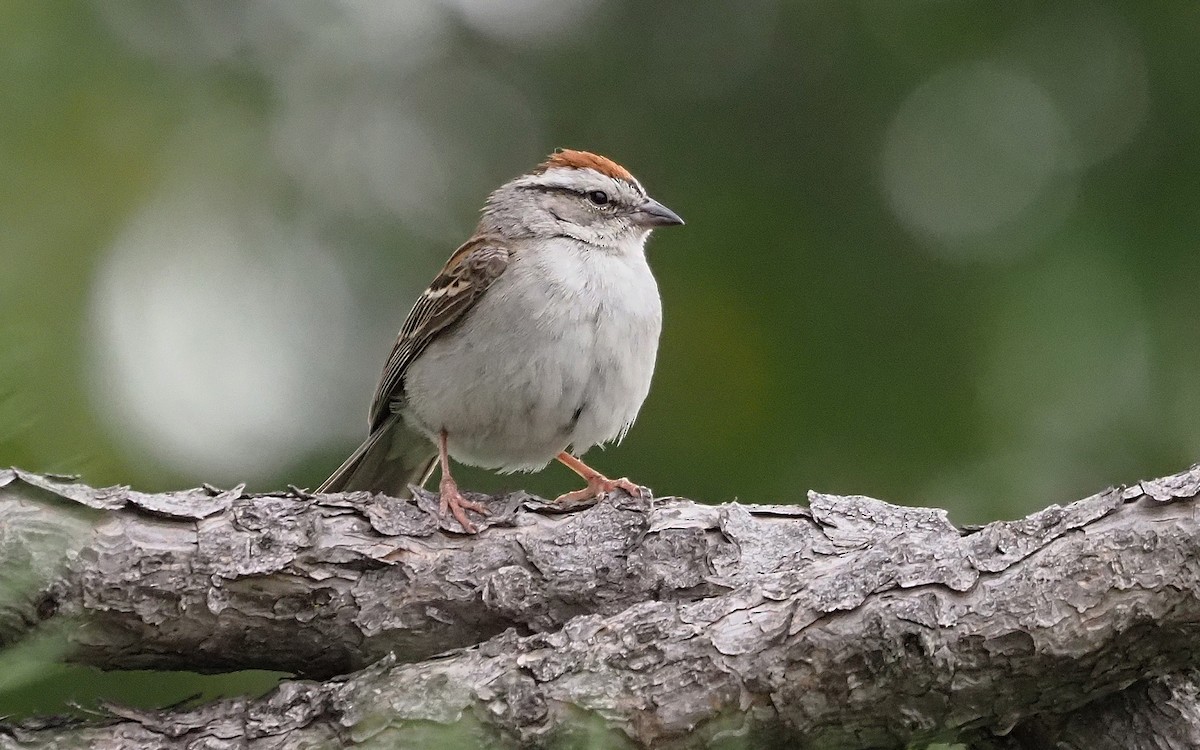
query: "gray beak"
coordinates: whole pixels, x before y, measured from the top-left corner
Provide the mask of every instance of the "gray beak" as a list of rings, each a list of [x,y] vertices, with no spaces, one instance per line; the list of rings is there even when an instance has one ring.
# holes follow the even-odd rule
[[[684,225],[684,221],[678,214],[652,198],[647,198],[645,202],[634,211],[632,215],[634,222],[640,226],[648,228],[661,226]]]

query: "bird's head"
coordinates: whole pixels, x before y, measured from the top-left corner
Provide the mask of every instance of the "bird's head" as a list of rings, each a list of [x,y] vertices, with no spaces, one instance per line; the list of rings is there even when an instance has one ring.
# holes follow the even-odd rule
[[[684,224],[683,220],[674,212],[649,196],[641,185],[628,170],[608,158],[585,151],[560,149],[531,171],[503,185],[490,195],[484,209],[481,229],[528,236],[568,237],[605,249],[622,249],[632,244],[640,248],[652,228]]]

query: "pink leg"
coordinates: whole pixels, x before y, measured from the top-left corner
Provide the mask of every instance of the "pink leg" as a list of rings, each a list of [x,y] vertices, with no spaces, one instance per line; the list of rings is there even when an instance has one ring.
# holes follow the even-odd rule
[[[571,503],[595,498],[618,489],[625,491],[632,497],[640,497],[643,491],[638,485],[626,478],[610,479],[585,464],[578,458],[564,451],[557,455],[557,459],[566,466],[579,475],[588,483],[586,488],[563,494],[555,500],[560,503]]]
[[[439,437],[439,456],[441,471],[441,477],[439,486],[440,502],[440,513],[444,516],[448,510],[467,533],[475,533],[476,529],[466,516],[465,510],[472,510],[485,516],[489,513],[488,509],[483,505],[464,498],[450,472],[446,430],[441,430]]]

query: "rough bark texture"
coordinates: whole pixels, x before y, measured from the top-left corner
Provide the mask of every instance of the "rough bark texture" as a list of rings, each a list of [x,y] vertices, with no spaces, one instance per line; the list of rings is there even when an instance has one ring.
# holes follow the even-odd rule
[[[1004,737],[980,738],[974,746],[978,750],[1038,750],[1044,748],[1059,750],[1193,750],[1200,747],[1200,671],[1188,670],[1180,673],[1136,683],[1125,690],[1095,701],[1067,714],[1037,716],[1024,722]]]
[[[556,742],[585,727],[614,729],[635,744],[660,746],[731,742],[809,748],[887,747],[957,733],[996,747],[1108,747],[1093,737],[1102,723],[1163,738],[1162,743],[1119,747],[1175,747],[1197,731],[1196,682],[1189,676],[1200,642],[1199,469],[970,531],[955,528],[940,510],[898,507],[867,498],[810,494],[810,507],[704,506],[673,498],[607,501],[578,513],[555,513],[525,494],[495,498],[484,532],[468,538],[431,514],[437,499],[422,495],[415,504],[358,494],[313,497],[199,490],[163,495],[103,490],[16,471],[0,472],[0,642],[11,642],[46,620],[67,622],[76,660],[111,668],[279,668],[316,678],[361,669],[344,680],[290,683],[261,701],[228,701],[189,712],[129,712],[103,725],[80,727],[9,726],[0,746],[52,747],[79,741],[130,747],[288,747],[415,742],[433,725],[457,722],[465,740],[518,746]]]

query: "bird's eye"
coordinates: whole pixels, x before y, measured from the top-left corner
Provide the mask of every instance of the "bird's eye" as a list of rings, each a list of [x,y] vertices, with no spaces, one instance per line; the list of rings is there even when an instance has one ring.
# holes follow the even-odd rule
[[[598,190],[587,192],[587,197],[593,204],[601,206],[609,203],[610,198],[606,192]]]

